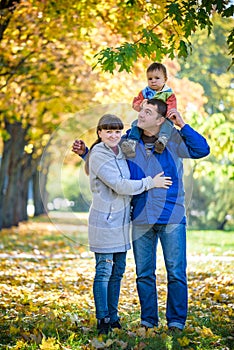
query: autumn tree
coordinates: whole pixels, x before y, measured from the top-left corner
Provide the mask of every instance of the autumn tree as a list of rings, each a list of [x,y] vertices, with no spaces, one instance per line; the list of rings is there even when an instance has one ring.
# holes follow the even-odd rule
[[[120,71],[126,70],[130,73],[136,61],[147,56],[151,61],[160,61],[166,57],[173,59],[177,57],[187,58],[192,52],[191,36],[198,30],[205,30],[209,36],[212,33],[215,14],[225,18],[229,18],[229,22],[233,22],[233,18],[234,6],[232,1],[218,0],[207,1],[205,0],[199,1],[194,0],[178,1],[172,1],[168,0],[163,2],[157,0],[146,2],[135,0],[130,0],[121,5],[118,1],[114,9],[116,12],[116,24],[123,20],[125,28],[124,33],[121,27],[117,24],[116,30],[123,35],[118,46],[114,46],[104,47],[96,56],[96,65],[100,65],[104,71],[114,72],[116,68]],[[233,63],[234,44],[233,35],[234,33],[233,26],[230,25],[226,40],[229,48],[230,61],[226,68],[227,70]],[[122,10],[125,6],[125,16],[128,20],[127,23],[122,19]],[[111,20],[111,13],[107,13],[107,21]],[[134,17],[134,23],[129,19]]]
[[[70,3],[64,0],[54,1],[24,0],[26,1],[0,1],[1,15],[0,93],[1,97],[0,108],[0,117],[3,145],[3,152],[0,177],[0,219],[6,227],[17,224],[26,218],[26,203],[28,182],[34,178],[35,200],[38,205],[38,214],[43,210],[38,185],[38,172],[45,175],[44,188],[50,160],[44,163],[46,169],[41,169],[39,165],[43,150],[51,134],[64,118],[65,114],[74,112],[87,106],[90,99],[94,98],[97,103],[101,103],[94,85],[100,88],[98,80],[101,75],[100,69],[113,72],[116,67],[121,71],[130,71],[136,61],[141,57],[159,61],[167,57],[172,58],[177,56],[186,57],[191,50],[190,35],[198,28],[212,30],[212,16],[214,12],[232,19],[233,5],[224,1],[171,1],[161,2],[157,0],[146,2],[134,0],[127,1],[102,0],[94,2],[88,0]],[[232,33],[228,35],[229,53],[233,53]],[[90,69],[96,66],[95,72]]]
[[[15,8],[1,42],[1,71],[0,75],[1,87],[1,125],[3,141],[3,153],[1,167],[0,185],[1,191],[0,201],[2,226],[7,227],[14,225],[27,218],[26,212],[28,183],[30,179],[37,179],[34,184],[35,194],[34,198],[37,212],[37,204],[42,209],[38,184],[38,177],[37,172],[46,173],[48,169],[42,169],[38,167],[43,149],[47,142],[51,133],[59,124],[66,112],[80,108],[89,98],[90,90],[87,84],[89,75],[91,70],[82,58],[83,46],[78,35],[74,35],[68,28],[66,16],[58,16],[56,9],[52,10],[50,6],[46,7],[44,2],[27,1],[21,3]],[[65,31],[59,31],[62,26]],[[72,21],[68,24],[74,26]]]

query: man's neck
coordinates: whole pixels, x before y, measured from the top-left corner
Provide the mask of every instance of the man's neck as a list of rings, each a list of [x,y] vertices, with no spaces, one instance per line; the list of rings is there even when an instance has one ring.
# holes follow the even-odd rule
[[[157,128],[156,128],[153,130],[149,131],[147,130],[143,130],[143,133],[147,136],[153,136],[159,133],[160,129],[159,127]]]

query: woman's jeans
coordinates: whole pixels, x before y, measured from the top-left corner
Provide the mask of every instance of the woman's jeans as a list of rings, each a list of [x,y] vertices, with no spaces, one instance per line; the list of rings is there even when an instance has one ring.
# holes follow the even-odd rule
[[[96,318],[99,319],[106,318],[110,318],[110,322],[113,323],[119,319],[118,314],[118,304],[120,292],[121,281],[125,270],[126,262],[126,256],[127,252],[120,253],[95,253],[96,263],[96,272],[94,280],[93,289],[96,311]]]
[[[158,326],[159,317],[158,316],[158,305],[156,283],[156,256],[158,240],[160,240],[162,247],[167,274],[167,300],[166,315],[168,327],[174,326],[178,328],[183,329],[186,321],[188,305],[187,299],[188,299],[186,268],[186,227],[182,224],[178,224],[156,225],[133,225],[132,237],[133,239],[133,250],[136,264],[137,282],[137,286],[141,307],[141,324],[149,327]]]

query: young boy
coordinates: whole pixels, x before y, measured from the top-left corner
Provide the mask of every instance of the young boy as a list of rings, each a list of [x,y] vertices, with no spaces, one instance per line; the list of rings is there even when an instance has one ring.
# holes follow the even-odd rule
[[[163,64],[155,62],[148,67],[146,72],[147,76],[148,86],[141,91],[138,95],[133,101],[132,106],[135,110],[139,112],[144,101],[150,99],[155,98],[163,100],[167,105],[167,114],[171,108],[177,108],[176,99],[175,95],[170,87],[166,86],[167,76],[167,72],[166,68]],[[124,140],[121,145],[121,148],[123,152],[128,158],[135,157],[135,151],[136,145],[140,138],[141,134],[141,129],[137,127],[137,121],[132,122],[132,127],[127,140]],[[173,124],[169,119],[165,119],[164,123],[161,127],[157,140],[155,142],[155,152],[159,153],[161,154],[165,148],[168,141],[171,135]]]

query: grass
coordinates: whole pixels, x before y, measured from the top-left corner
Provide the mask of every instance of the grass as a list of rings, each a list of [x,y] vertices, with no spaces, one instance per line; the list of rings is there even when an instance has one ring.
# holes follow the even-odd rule
[[[187,229],[187,245],[188,255],[211,255],[234,256],[234,231],[202,230],[197,230]],[[47,215],[37,218],[33,218],[31,222],[37,222],[52,223],[70,243],[78,244],[82,244],[87,247],[88,246],[87,233],[87,213],[50,212],[48,217]],[[79,226],[79,230],[77,230],[77,226]]]
[[[128,255],[127,267],[122,284],[119,308],[123,330],[111,334],[107,337],[97,337],[95,311],[92,292],[94,265],[93,254],[88,253],[86,217],[80,216],[72,219],[66,218],[65,225],[59,215],[53,217],[52,222],[46,217],[33,219],[17,227],[1,231],[0,254],[0,349],[50,350],[87,349],[117,349],[138,350],[142,349],[173,350],[185,349],[208,350],[230,350],[234,348],[233,323],[234,319],[233,302],[233,282],[234,232],[212,231],[188,231],[188,264],[189,312],[186,327],[182,334],[172,336],[167,330],[165,315],[166,295],[166,277],[162,255],[159,251],[157,274],[160,320],[160,328],[146,331],[139,327],[140,318],[139,305],[135,282],[135,268],[132,253]]]
[[[227,231],[209,230],[202,230],[196,231],[192,230],[188,230],[187,238],[188,244],[188,253],[191,254],[201,255],[202,254],[206,255],[210,254],[213,255],[234,256],[234,231],[230,231],[226,232]]]

